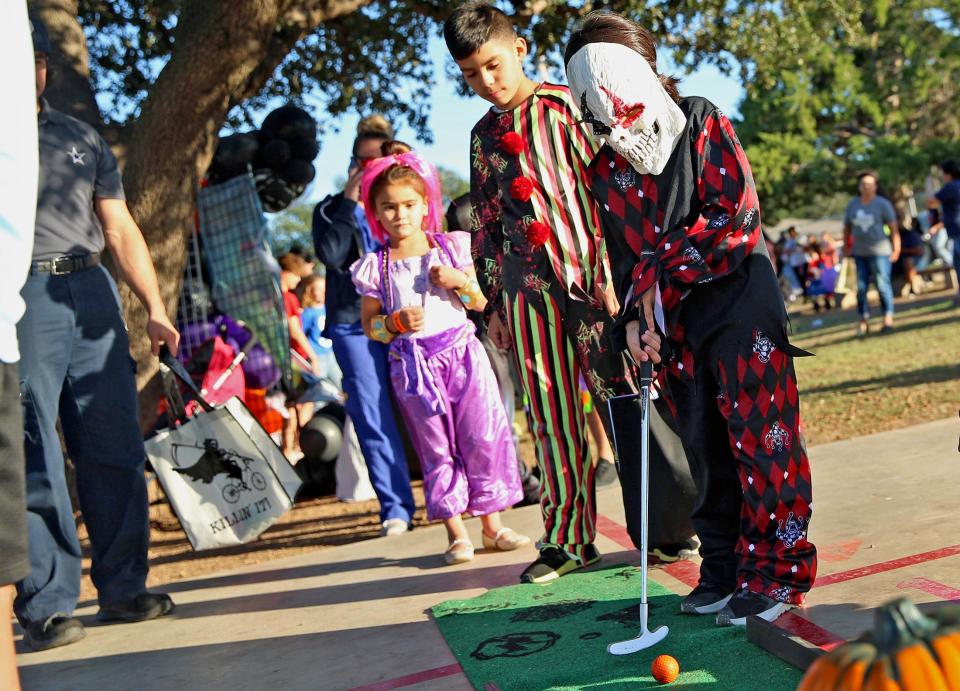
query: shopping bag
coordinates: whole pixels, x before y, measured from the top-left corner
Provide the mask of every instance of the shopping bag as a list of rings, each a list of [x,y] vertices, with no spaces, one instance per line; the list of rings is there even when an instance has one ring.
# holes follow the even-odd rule
[[[174,426],[160,432],[145,442],[147,456],[176,515],[195,551],[246,543],[256,538],[291,507],[301,482],[292,466],[260,424],[239,398],[233,396],[222,406],[213,407],[201,396],[182,367],[167,351],[161,355],[161,370]],[[177,379],[200,406],[198,412],[187,418]]]
[[[192,546],[198,551],[248,542],[256,538],[292,506],[292,496],[300,480],[283,482],[277,470],[290,465],[275,444],[255,443],[253,437],[260,433],[269,438],[257,423],[251,436],[230,408],[243,403],[233,398],[227,405],[200,413],[179,427],[160,432],[145,443],[147,454],[173,510],[183,527]]]

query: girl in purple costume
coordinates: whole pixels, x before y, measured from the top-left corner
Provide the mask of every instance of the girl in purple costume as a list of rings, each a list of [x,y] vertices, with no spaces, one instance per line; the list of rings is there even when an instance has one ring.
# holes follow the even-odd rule
[[[435,168],[398,141],[383,144],[384,157],[368,164],[361,185],[361,196],[372,233],[386,246],[382,250],[366,254],[350,268],[361,298],[361,318],[365,333],[372,339],[390,343],[390,370],[393,389],[422,465],[428,518],[444,522],[450,543],[443,556],[449,565],[471,560],[474,551],[461,515],[481,516],[485,549],[512,550],[529,543],[531,539],[503,526],[498,513],[523,499],[511,431],[488,359],[465,309],[482,310],[486,302],[477,284],[470,252],[470,236],[463,232],[441,233],[442,211],[439,180]]]

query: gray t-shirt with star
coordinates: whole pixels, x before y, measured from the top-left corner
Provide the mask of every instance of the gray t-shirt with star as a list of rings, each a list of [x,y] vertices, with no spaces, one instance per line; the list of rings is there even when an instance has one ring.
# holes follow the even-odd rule
[[[92,126],[53,109],[43,100],[39,120],[39,183],[33,254],[34,261],[72,254],[100,252],[104,245],[103,230],[93,207],[94,198],[125,199],[120,171],[115,157],[107,144]]]
[[[884,231],[884,224],[891,224],[896,220],[896,216],[893,205],[884,197],[877,196],[865,205],[859,197],[853,198],[848,205],[845,214],[844,223],[850,225],[852,233],[852,244],[851,255],[860,257],[879,256],[889,256],[892,252],[892,244],[890,238]]]

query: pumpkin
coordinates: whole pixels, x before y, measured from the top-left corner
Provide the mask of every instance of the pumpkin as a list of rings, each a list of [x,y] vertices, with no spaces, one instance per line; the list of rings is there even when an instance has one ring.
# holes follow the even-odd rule
[[[873,632],[843,645],[817,659],[807,670],[797,691],[960,691],[960,607],[947,607],[930,616],[925,616],[908,599],[898,599],[877,610]]]

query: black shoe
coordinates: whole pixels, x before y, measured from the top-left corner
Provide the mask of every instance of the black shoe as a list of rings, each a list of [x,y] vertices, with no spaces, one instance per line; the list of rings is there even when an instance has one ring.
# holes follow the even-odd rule
[[[696,538],[692,538],[683,543],[653,547],[648,554],[662,563],[673,563],[684,560],[688,560],[698,555],[698,551],[700,544]]]
[[[23,640],[33,651],[40,651],[71,644],[84,638],[86,634],[83,624],[77,619],[58,611],[43,621],[31,622],[26,625]]]
[[[595,482],[595,487],[600,488],[610,486],[618,482],[618,474],[613,461],[606,460],[602,458],[598,460],[594,476]]]
[[[114,623],[118,622],[129,623],[149,620],[172,613],[176,607],[168,594],[143,592],[130,599],[125,603],[108,607],[101,607],[96,616],[97,621],[105,623]]]
[[[796,606],[778,601],[759,593],[742,589],[737,591],[725,606],[717,612],[716,623],[720,626],[745,626],[747,618],[751,616],[757,616],[764,620],[772,622],[785,612]]]
[[[518,462],[523,498],[516,506],[526,506],[539,504],[541,493],[541,485],[537,468],[532,469],[528,468],[524,462],[518,458]]]
[[[583,560],[570,556],[565,550],[553,545],[547,545],[541,548],[539,557],[525,569],[520,578],[521,583],[545,583],[556,579],[566,574],[598,562],[602,556],[593,544],[589,544],[584,547]]]
[[[708,583],[700,582],[681,602],[681,613],[690,614],[713,614],[724,608],[734,595],[731,588]]]

